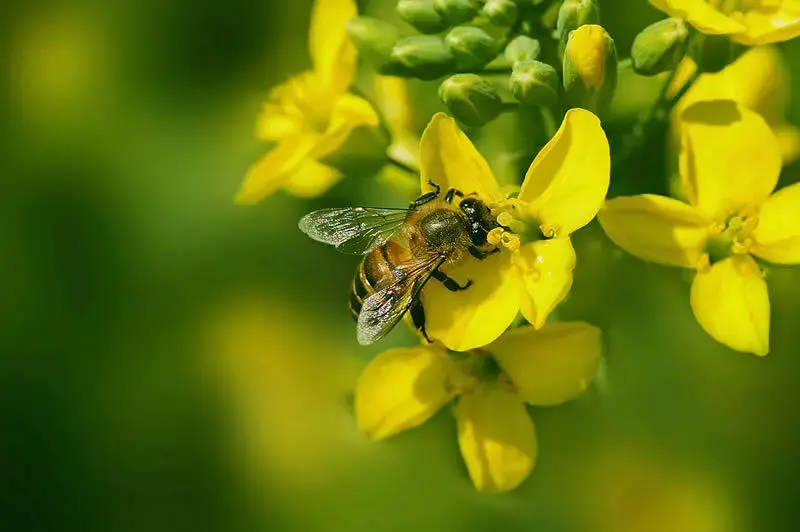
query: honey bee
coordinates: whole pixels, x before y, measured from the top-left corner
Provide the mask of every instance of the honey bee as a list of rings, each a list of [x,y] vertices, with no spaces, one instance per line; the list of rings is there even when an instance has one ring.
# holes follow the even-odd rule
[[[452,188],[440,199],[440,186],[430,183],[435,190],[422,195],[406,208],[381,208],[357,207],[324,209],[309,213],[300,220],[298,227],[312,239],[335,246],[339,252],[364,256],[353,280],[350,296],[350,310],[357,323],[357,340],[362,345],[370,344],[387,335],[408,311],[413,324],[428,341],[420,292],[431,278],[441,282],[449,291],[467,290],[473,281],[467,279],[462,285],[440,270],[445,266],[457,265],[470,256],[481,260],[500,249],[486,242],[488,232],[500,226],[488,207],[477,198]]]

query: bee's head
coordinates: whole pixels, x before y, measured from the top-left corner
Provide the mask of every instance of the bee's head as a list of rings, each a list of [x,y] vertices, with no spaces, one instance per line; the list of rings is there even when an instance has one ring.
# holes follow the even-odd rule
[[[489,208],[480,200],[474,197],[467,197],[459,202],[459,207],[466,216],[468,221],[470,238],[475,246],[483,246],[487,244],[487,235],[489,231],[499,226],[495,218],[492,214]]]

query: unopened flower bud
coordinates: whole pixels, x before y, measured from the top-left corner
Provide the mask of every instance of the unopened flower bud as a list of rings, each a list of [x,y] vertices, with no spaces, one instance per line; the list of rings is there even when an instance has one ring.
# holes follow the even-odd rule
[[[560,7],[558,14],[556,28],[557,33],[562,44],[566,43],[569,33],[586,24],[600,24],[600,12],[597,0],[565,0]]]
[[[733,42],[727,35],[714,35],[698,34],[697,38],[693,38],[689,47],[689,54],[696,64],[701,72],[708,73],[715,73],[720,71],[733,62],[748,48]]]
[[[478,14],[479,8],[477,0],[433,0],[433,4],[436,10],[441,14],[443,19],[450,25],[457,25],[472,20]]]
[[[551,65],[535,60],[519,61],[514,65],[509,83],[511,92],[517,100],[527,105],[548,107],[557,103],[558,98],[560,81],[556,71]]]
[[[346,27],[349,37],[358,49],[359,55],[379,65],[386,63],[390,58],[392,49],[400,37],[399,29],[387,22],[372,17],[360,16],[349,20]]]
[[[539,41],[523,35],[520,35],[513,39],[507,46],[504,53],[506,58],[513,63],[537,59],[541,51],[541,47]]]
[[[420,32],[428,34],[441,32],[449,26],[440,13],[434,7],[433,0],[400,0],[397,4],[396,9],[401,18],[402,18]]]
[[[503,104],[499,94],[493,84],[477,75],[473,74],[456,74],[445,80],[439,88],[439,96],[450,112],[457,120],[469,126],[479,127],[494,119],[502,112]]]
[[[487,0],[482,10],[482,14],[488,18],[492,24],[502,27],[512,26],[516,22],[518,15],[518,7],[515,1],[511,0]]]
[[[652,24],[640,32],[634,40],[631,51],[632,64],[635,71],[643,76],[653,76],[676,68],[685,55],[688,32],[686,25],[682,20],[674,18],[668,18]]]
[[[470,70],[481,68],[491,61],[497,54],[497,44],[491,36],[480,28],[467,26],[459,26],[454,28],[446,35],[445,40],[455,59],[456,67],[460,70]]]
[[[383,73],[415,77],[425,80],[432,80],[453,72],[455,65],[454,58],[452,53],[442,38],[435,36],[426,36],[417,35],[401,38],[392,49],[390,65]]]
[[[617,75],[617,59],[614,41],[601,25],[583,25],[569,34],[563,57],[563,81],[567,103],[572,107],[581,107],[599,114],[604,113],[610,105],[616,87]]]

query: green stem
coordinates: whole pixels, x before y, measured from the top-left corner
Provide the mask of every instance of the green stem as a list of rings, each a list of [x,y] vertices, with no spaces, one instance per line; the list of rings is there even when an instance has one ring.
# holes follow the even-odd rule
[[[547,134],[546,142],[550,140],[555,134],[557,130],[556,120],[552,108],[544,106],[539,108],[540,109],[545,130],[546,136]]]
[[[680,101],[701,75],[698,69],[671,98],[667,97],[677,75],[677,69],[673,69],[670,73],[662,86],[658,97],[654,103],[637,121],[630,132],[623,140],[623,144],[620,153],[616,158],[619,163],[625,163],[639,147],[643,145],[655,127],[662,123],[668,116],[673,107]]]
[[[411,166],[393,157],[387,153],[386,156],[386,160],[387,164],[390,164],[404,171],[415,175],[419,173],[419,171]]]
[[[703,72],[699,68],[695,70],[695,71],[687,81],[672,97],[668,102],[666,106],[667,110],[671,110],[686,94],[691,88],[698,80],[702,76]]]

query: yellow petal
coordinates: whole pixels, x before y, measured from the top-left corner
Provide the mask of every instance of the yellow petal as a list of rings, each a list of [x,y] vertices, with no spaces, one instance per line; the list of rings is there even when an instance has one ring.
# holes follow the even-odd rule
[[[291,80],[272,89],[267,100],[263,105],[256,123],[256,136],[260,139],[267,141],[278,141],[286,137],[300,132],[303,120],[294,103],[292,95],[302,76],[297,76]]]
[[[442,113],[436,113],[423,132],[420,143],[421,187],[423,192],[434,190],[428,183],[430,181],[439,185],[443,191],[453,188],[460,190],[465,194],[475,193],[486,201],[498,200],[502,199],[499,187],[487,163],[468,138],[460,129],[453,119]]]
[[[763,205],[759,213],[758,224],[753,235],[755,242],[753,253],[767,261],[784,264],[800,264],[800,182],[781,189],[770,197]]]
[[[771,7],[762,4],[758,9],[752,9],[744,13],[741,21],[746,27],[745,31],[732,37],[737,42],[748,45],[753,45],[783,42],[800,36],[800,5],[786,1]]]
[[[519,396],[497,385],[489,384],[478,388],[472,393],[461,396],[455,408],[458,430],[459,446],[473,484],[479,491],[500,492],[512,490],[528,477],[534,466],[538,449],[534,427]]]
[[[690,201],[708,215],[717,218],[723,217],[742,207],[760,204],[769,196],[777,183],[782,164],[781,157],[774,135],[762,117],[734,102],[725,100],[694,103],[681,114],[682,140],[680,158],[680,175]]]
[[[520,284],[511,264],[509,252],[490,254],[485,260],[467,258],[463,264],[451,269],[447,269],[446,273],[462,285],[471,280],[473,284],[465,290],[454,292],[448,290],[438,281],[431,279],[423,291],[423,304],[425,312],[427,333],[432,338],[440,341],[452,351],[465,351],[489,344],[502,334],[513,321],[519,310]]]
[[[504,372],[513,382],[523,400],[534,405],[556,405],[576,397],[587,389],[596,375],[600,359],[601,346],[599,329],[586,323],[578,322],[551,323],[539,330],[529,327],[522,327],[510,331],[489,347],[491,352]]]
[[[784,124],[774,128],[775,133],[781,153],[784,165],[790,164],[796,161],[800,155],[800,129],[793,126]]]
[[[567,235],[589,223],[604,201],[609,184],[610,168],[609,145],[599,120],[592,112],[582,109],[573,109],[567,112],[559,129],[553,137],[538,154],[528,170],[518,198],[526,205],[526,215],[536,220],[540,224],[553,229],[557,235]]]
[[[576,256],[569,237],[565,237],[533,242],[523,245],[514,256],[514,263],[523,285],[523,291],[520,306],[523,315],[535,328],[541,328],[552,311],[567,295],[572,285]]]
[[[717,341],[737,351],[752,353],[761,356],[766,355],[769,350],[769,332],[770,306],[766,282],[758,266],[749,255],[741,255],[728,258],[712,265],[708,271],[700,272],[696,275],[691,288],[691,305],[696,318],[705,331]]]
[[[356,60],[356,51],[354,46],[350,41],[346,32],[346,25],[349,20],[357,15],[357,8],[355,0],[315,0],[312,10],[309,47],[314,68],[323,83],[337,93],[345,91],[352,81],[354,75]]]
[[[254,204],[260,201],[273,192],[285,182],[290,173],[298,169],[318,140],[318,137],[311,135],[294,135],[285,139],[248,169],[245,179],[236,196],[235,201],[240,204]]]
[[[606,201],[598,216],[598,220],[609,238],[620,247],[640,259],[665,265],[692,268],[697,267],[704,255],[711,220],[696,208],[674,199],[656,195],[645,194],[631,197],[621,197]]]
[[[333,106],[329,123],[326,130],[310,155],[315,158],[323,158],[333,153],[341,147],[355,128],[363,126],[377,126],[379,122],[379,117],[368,101],[355,95],[347,93],[336,98]]]
[[[282,113],[269,105],[258,117],[256,127],[256,136],[260,139],[267,141],[277,141],[297,133],[300,128],[297,118]]]
[[[409,349],[400,348],[387,351],[379,355],[369,363],[358,378],[355,393],[355,412],[358,428],[372,439],[382,439],[422,424],[454,397],[447,387],[449,360],[443,350],[428,346]]]
[[[715,35],[733,34],[745,31],[745,26],[722,13],[706,0],[650,0],[651,5],[674,17],[688,20],[693,26],[703,33]]]
[[[342,178],[341,173],[333,167],[320,163],[312,159],[304,159],[295,171],[290,173],[282,185],[284,189],[295,196],[304,197],[314,197],[322,195]]]
[[[789,91],[787,66],[778,48],[774,46],[763,46],[750,49],[734,62],[718,73],[703,74],[675,107],[672,117],[677,121],[681,111],[695,102],[708,100],[731,99],[760,114],[771,124],[783,120],[788,102]],[[680,74],[673,84],[675,90],[688,80],[689,76],[697,66],[688,56],[682,63],[679,70]]]

